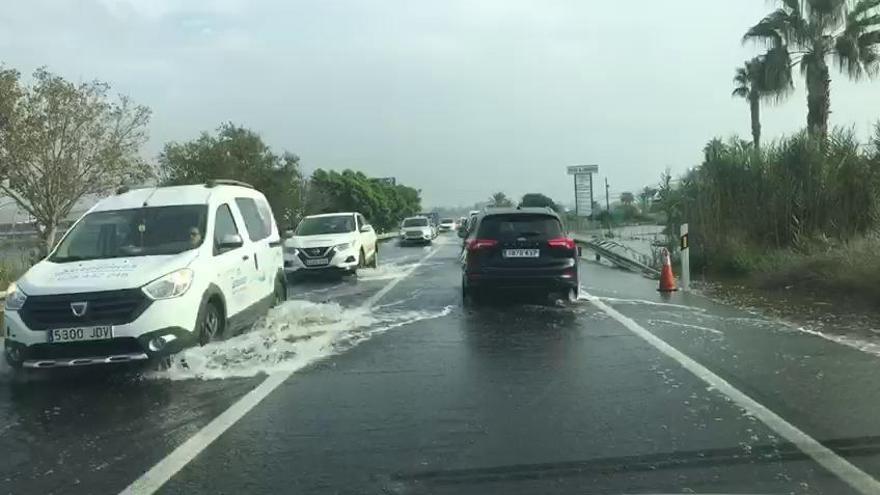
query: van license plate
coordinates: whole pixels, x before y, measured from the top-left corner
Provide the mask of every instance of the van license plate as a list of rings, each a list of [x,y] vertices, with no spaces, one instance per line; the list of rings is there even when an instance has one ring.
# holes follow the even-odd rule
[[[328,265],[329,263],[329,259],[308,259],[304,261],[307,266],[317,266]]]
[[[507,249],[503,251],[504,258],[538,258],[540,255],[540,249]]]
[[[113,337],[112,326],[98,326],[96,327],[87,327],[50,329],[48,339],[49,343],[86,341],[110,339]]]

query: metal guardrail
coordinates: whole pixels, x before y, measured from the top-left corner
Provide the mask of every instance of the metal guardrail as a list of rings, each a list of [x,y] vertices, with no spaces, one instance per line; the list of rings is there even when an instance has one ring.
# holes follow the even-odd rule
[[[616,242],[605,239],[593,238],[589,238],[575,235],[574,239],[577,243],[581,244],[596,254],[598,258],[604,258],[616,266],[631,271],[643,274],[653,278],[659,277],[660,271],[647,264],[648,260],[643,259],[644,256],[631,249]]]

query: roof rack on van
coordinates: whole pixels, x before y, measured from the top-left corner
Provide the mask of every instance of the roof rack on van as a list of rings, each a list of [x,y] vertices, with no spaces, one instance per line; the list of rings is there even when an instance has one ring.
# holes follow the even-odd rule
[[[153,187],[155,186],[141,186],[131,187],[127,185],[121,185],[115,190],[115,194],[118,195],[124,194],[133,190],[144,189]]]
[[[227,185],[244,187],[254,189],[254,186],[250,184],[241,181],[228,179],[213,179],[207,181],[205,185],[207,188],[211,188],[215,187],[219,185]]]

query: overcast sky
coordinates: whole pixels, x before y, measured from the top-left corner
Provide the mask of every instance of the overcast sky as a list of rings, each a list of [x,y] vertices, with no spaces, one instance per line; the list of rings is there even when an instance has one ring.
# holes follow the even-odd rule
[[[749,135],[749,114],[745,101],[731,99],[733,69],[760,49],[739,44],[743,31],[773,7],[766,0],[635,0],[626,2],[583,0],[308,0],[18,0],[5,2],[0,12],[0,60],[28,74],[41,64],[73,81],[100,79],[152,109],[151,138],[145,153],[153,159],[167,140],[187,140],[228,120],[257,130],[273,148],[298,153],[306,170],[355,168],[374,176],[392,176],[421,190],[428,205],[471,204],[500,189],[515,197],[530,191],[543,192],[566,204],[573,200],[571,179],[565,175],[565,165],[595,163],[600,165],[599,182],[607,175],[613,195],[657,182],[666,166],[678,174],[699,162],[701,148],[712,136]],[[866,139],[872,122],[880,116],[880,82],[850,83],[836,72],[832,75],[832,123],[854,127]],[[764,110],[765,140],[803,127],[806,110],[805,95],[799,90],[784,104]]]

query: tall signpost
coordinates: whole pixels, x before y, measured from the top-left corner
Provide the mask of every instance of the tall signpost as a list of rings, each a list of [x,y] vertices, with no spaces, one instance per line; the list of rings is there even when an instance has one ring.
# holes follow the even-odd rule
[[[689,290],[690,278],[689,255],[689,240],[688,236],[689,232],[689,225],[685,223],[680,226],[680,245],[682,269],[682,289],[686,291]]]
[[[576,215],[580,217],[590,217],[593,213],[592,204],[593,206],[593,187],[592,174],[598,173],[598,165],[578,165],[566,167],[568,174],[573,176],[575,199]]]

